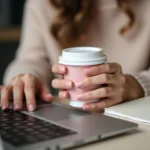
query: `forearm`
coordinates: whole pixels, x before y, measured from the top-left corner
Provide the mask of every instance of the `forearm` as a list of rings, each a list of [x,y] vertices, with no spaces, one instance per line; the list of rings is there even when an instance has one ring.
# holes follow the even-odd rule
[[[4,84],[8,84],[12,79],[14,77],[17,75],[29,73],[35,76],[41,80],[44,84],[49,85],[50,79],[51,81],[52,75],[51,70],[47,63],[45,63],[41,61],[42,62],[26,61],[17,61],[17,60],[12,63],[11,64],[7,69],[4,76]]]
[[[123,100],[126,101],[132,100],[140,98],[144,96],[144,91],[140,84],[139,83],[133,76],[129,75],[125,75],[126,79],[126,81],[124,85],[124,96]]]

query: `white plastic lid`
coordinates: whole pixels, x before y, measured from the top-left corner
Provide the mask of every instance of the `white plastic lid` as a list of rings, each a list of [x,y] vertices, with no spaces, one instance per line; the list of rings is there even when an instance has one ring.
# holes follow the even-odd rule
[[[97,47],[76,47],[72,48],[63,49],[62,54],[59,58],[59,62],[60,64],[69,65],[79,66],[92,65],[101,64],[106,63],[107,59],[107,58],[104,54],[102,49]]]

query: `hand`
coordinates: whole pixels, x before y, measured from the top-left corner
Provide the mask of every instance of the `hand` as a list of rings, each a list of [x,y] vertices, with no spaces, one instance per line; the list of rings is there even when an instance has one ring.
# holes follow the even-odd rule
[[[61,89],[61,92],[60,90],[58,96],[62,99],[68,99],[69,97],[69,92],[68,94],[67,89],[69,89],[73,88],[73,82],[69,80],[65,80],[60,78],[57,78],[53,80],[52,83],[53,88],[57,89]],[[52,72],[59,75],[65,75],[67,72],[67,67],[63,66],[65,65],[55,64],[52,68]]]
[[[13,78],[11,82],[7,85],[5,86],[1,86],[0,89],[0,105],[3,110],[9,109],[10,101],[11,97],[13,97],[14,109],[18,111],[22,110],[23,105],[22,101],[23,101],[24,94],[25,96],[28,110],[31,111],[35,110],[36,106],[36,95],[40,96],[44,101],[49,102],[52,100],[52,96],[53,95],[49,94],[49,88],[42,84],[40,80],[31,74],[25,74],[23,75],[19,75]]]
[[[116,63],[107,63],[109,64],[104,64],[91,67],[85,69],[85,74],[88,76],[84,80],[78,83],[76,83],[76,87],[79,88],[83,88],[88,87],[92,85],[106,85],[101,87],[95,90],[87,92],[81,95],[77,95],[77,99],[82,100],[80,101],[96,99],[100,99],[98,102],[90,103],[84,105],[83,108],[83,109],[93,111],[97,111],[102,110],[102,109],[113,105],[119,103],[123,102],[125,95],[124,96],[126,77],[123,75],[122,70],[120,65]]]

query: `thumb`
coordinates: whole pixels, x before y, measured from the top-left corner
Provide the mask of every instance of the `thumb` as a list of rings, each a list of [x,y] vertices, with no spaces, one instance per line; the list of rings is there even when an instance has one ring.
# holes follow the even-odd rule
[[[41,84],[41,88],[40,95],[43,100],[47,102],[53,101],[52,100],[53,98],[50,92],[50,89],[48,88],[49,87],[43,84]]]

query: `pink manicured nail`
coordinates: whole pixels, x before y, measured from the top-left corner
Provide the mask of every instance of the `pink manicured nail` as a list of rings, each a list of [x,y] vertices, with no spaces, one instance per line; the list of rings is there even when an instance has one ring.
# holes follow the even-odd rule
[[[77,95],[76,98],[77,100],[81,100],[85,97],[82,95]]]
[[[2,110],[4,110],[8,109],[8,105],[4,104],[2,106]]]
[[[85,69],[85,74],[88,75],[91,73],[90,69]]]
[[[83,86],[83,82],[77,82],[79,83],[75,83],[75,85],[78,89],[79,88]]]
[[[63,72],[65,72],[66,71],[64,66],[60,66],[60,70]]]
[[[44,98],[44,101],[48,102],[52,101],[53,97],[50,93],[42,93],[42,97]]]
[[[85,110],[88,110],[90,107],[86,105],[87,106],[83,106],[84,111]]]
[[[35,106],[32,104],[31,103],[28,107],[29,111],[34,111],[35,110]]]
[[[54,97],[50,94],[46,94],[51,98]]]
[[[63,98],[68,98],[68,96],[66,92],[63,93]]]
[[[72,86],[72,82],[69,81],[65,83],[65,86],[69,88],[73,87]]]
[[[20,104],[16,103],[18,104],[15,104],[15,110],[20,110],[21,109]]]

